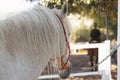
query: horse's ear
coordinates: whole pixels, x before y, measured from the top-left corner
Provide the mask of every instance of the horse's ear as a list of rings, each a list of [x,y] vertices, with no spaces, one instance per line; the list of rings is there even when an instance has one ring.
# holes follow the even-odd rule
[[[62,12],[61,13],[62,17],[65,17],[67,15],[68,11],[68,2],[65,2],[62,6]]]

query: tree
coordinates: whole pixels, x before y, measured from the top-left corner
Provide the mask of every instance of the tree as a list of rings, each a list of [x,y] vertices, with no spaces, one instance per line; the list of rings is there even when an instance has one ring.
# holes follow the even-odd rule
[[[69,11],[72,13],[78,13],[84,16],[87,16],[95,19],[95,21],[98,21],[96,22],[101,24],[101,22],[102,21],[97,19],[104,19],[104,23],[103,21],[102,24],[104,24],[106,31],[106,39],[109,39],[109,35],[108,32],[109,34],[108,29],[108,25],[109,27],[109,29],[114,29],[114,32],[118,31],[116,29],[116,24],[111,24],[111,22],[117,23],[117,2],[119,1],[115,0],[69,0],[69,8],[70,6]],[[109,22],[108,20],[109,18]]]
[[[86,17],[94,18],[95,21],[99,24],[101,25],[99,26],[105,26],[104,28],[106,31],[106,39],[114,38],[116,38],[117,34],[116,31],[117,33],[117,11],[118,5],[117,7],[118,0],[68,0],[69,6],[69,13],[74,13],[72,14],[76,13],[80,14],[82,16],[88,16]],[[48,7],[53,8],[55,4],[57,8],[60,8],[61,4],[65,1],[67,0],[61,0],[59,3],[59,0],[50,0],[48,6]],[[113,33],[112,35],[108,33],[112,32]],[[109,37],[110,35],[110,38]]]

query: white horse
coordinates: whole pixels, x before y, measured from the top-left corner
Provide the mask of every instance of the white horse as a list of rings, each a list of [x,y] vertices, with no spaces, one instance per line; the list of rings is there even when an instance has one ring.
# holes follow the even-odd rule
[[[60,76],[64,78],[67,77],[68,77],[70,71],[69,54],[69,41],[68,43],[69,30],[68,25],[66,21],[67,8],[67,4],[68,3],[64,4],[61,10],[59,10],[55,9],[51,10],[48,8],[41,6],[36,6],[32,8],[27,10],[11,16],[4,19],[0,20],[0,80],[37,80],[38,77],[42,72],[50,59],[55,60],[55,64],[56,62],[58,64],[57,68],[58,68],[60,72]],[[67,76],[66,74],[67,72]]]

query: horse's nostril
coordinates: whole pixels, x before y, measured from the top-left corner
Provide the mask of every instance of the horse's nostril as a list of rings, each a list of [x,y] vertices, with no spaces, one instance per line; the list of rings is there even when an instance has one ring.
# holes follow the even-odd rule
[[[59,74],[60,78],[64,79],[69,77],[72,69],[72,66],[70,64],[65,70],[59,71]]]

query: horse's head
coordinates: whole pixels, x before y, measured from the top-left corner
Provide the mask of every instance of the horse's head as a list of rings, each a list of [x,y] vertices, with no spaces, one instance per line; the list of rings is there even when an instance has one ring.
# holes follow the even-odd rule
[[[60,34],[64,34],[63,35],[60,41],[60,54],[56,59],[57,63],[56,61],[57,65],[57,69],[60,69],[58,71],[61,78],[65,78],[69,77],[71,70],[71,63],[69,62],[70,56],[70,47],[69,43],[68,38],[70,34],[69,26],[70,27],[67,23],[69,22],[65,21],[68,19],[66,19],[68,10],[68,3],[65,3],[62,7],[62,9],[61,10],[53,9],[53,11],[59,20],[59,21],[61,24],[62,29],[62,33]]]

